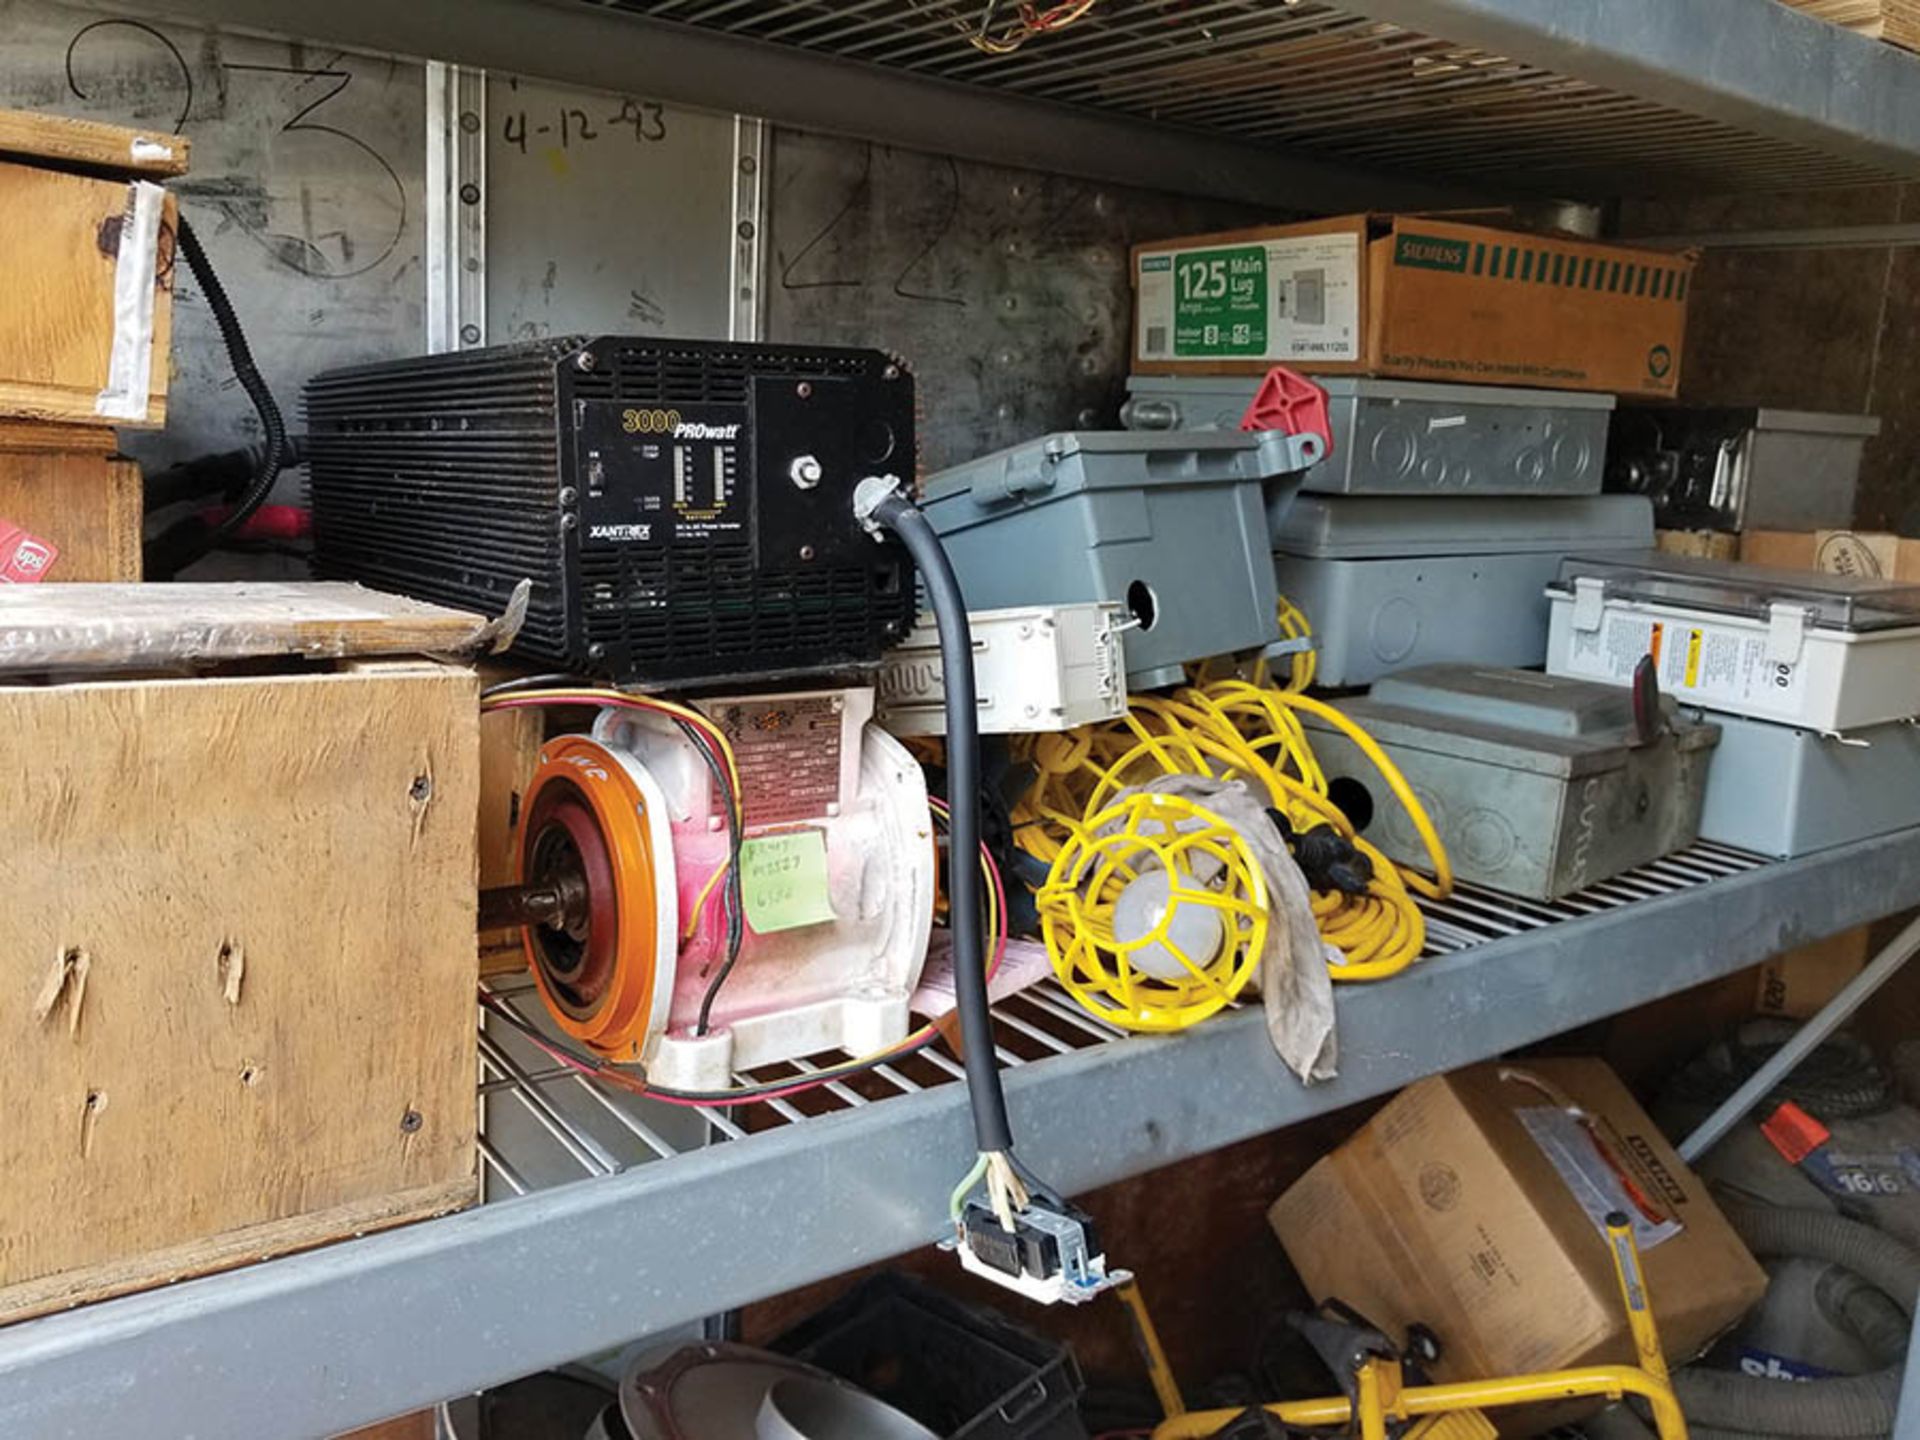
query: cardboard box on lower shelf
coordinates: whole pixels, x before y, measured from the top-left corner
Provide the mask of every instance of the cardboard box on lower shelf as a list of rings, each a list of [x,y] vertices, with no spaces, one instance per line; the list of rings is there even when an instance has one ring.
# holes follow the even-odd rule
[[[1633,1350],[1604,1233],[1604,1215],[1617,1208],[1633,1217],[1666,1354],[1675,1365],[1696,1355],[1762,1297],[1766,1277],[1693,1175],[1612,1071],[1597,1059],[1545,1059],[1483,1065],[1422,1081],[1402,1092],[1351,1139],[1319,1163],[1272,1206],[1269,1220],[1315,1299],[1339,1298],[1394,1337],[1416,1321],[1434,1329],[1444,1349],[1434,1377],[1444,1382],[1631,1361]],[[1502,1434],[1528,1434],[1561,1418],[1544,1417],[1535,1428],[1519,1414],[1502,1424]]]
[[[1778,531],[1748,531],[1741,537],[1740,560],[1749,563],[1879,579],[1920,580],[1920,540],[1888,533],[1850,530]]]
[[[1864,970],[1871,952],[1869,927],[1861,926],[1783,953],[1757,967],[1753,1007],[1760,1014],[1793,1018],[1810,1018]]]

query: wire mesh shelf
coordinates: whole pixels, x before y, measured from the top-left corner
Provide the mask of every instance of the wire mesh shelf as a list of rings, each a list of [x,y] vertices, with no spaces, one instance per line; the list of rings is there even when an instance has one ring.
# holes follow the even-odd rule
[[[963,32],[979,20],[981,5],[961,0],[582,0],[597,6],[840,58],[1262,143],[1382,171],[1438,175],[1507,191],[1522,174],[1531,193],[1588,195],[1874,183],[1897,178],[1879,163],[1738,125],[1374,18],[1364,0],[1339,5],[1310,0],[1108,0],[1070,28],[1034,38],[1010,55],[988,55],[972,47]]]
[[[963,1083],[963,1069],[936,1046],[791,1098],[758,1101],[728,1110],[675,1110],[657,1101],[613,1091],[549,1060],[508,1026],[482,1024],[480,1039],[481,1152],[490,1200],[523,1194],[559,1183],[618,1173],[636,1165],[667,1161],[716,1143],[751,1142],[756,1135],[948,1084]],[[1770,863],[1761,856],[1706,842],[1618,876],[1555,902],[1536,902],[1464,884],[1446,901],[1420,901],[1428,925],[1424,961],[1456,955],[1483,945],[1700,887]],[[1088,1013],[1050,978],[995,1004],[996,1054],[1009,1071],[1132,1037]],[[491,981],[494,997],[529,1024],[542,1024],[543,1008],[529,977],[521,974]],[[809,1073],[845,1058],[835,1052],[736,1076],[741,1084],[804,1080]]]

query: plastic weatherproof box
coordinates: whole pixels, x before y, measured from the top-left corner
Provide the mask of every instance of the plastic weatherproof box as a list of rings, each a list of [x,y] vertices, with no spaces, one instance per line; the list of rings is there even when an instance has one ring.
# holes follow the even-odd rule
[[[1459,878],[1528,898],[1553,900],[1685,847],[1696,840],[1709,761],[1719,733],[1713,725],[1681,716],[1670,700],[1662,700],[1663,724],[1646,739],[1636,732],[1630,691],[1605,685],[1494,667],[1436,664],[1383,679],[1367,697],[1342,702],[1343,711],[1386,749],[1426,808]],[[1345,735],[1309,717],[1302,717],[1335,796],[1369,840],[1395,861],[1428,865],[1424,844],[1368,759]]]
[[[1302,487],[1305,492],[1383,495],[1590,495],[1600,492],[1614,396],[1603,394],[1321,375],[1315,379],[1328,393],[1332,443],[1331,456],[1309,472]],[[1121,420],[1129,429],[1146,430],[1236,428],[1260,381],[1253,376],[1132,376]]]
[[[1639,553],[1654,542],[1651,506],[1639,496],[1546,497],[1521,503],[1483,497],[1301,496],[1275,530],[1277,589],[1305,613],[1313,633],[1319,682],[1334,686],[1367,684],[1398,668],[1447,661],[1538,667],[1546,657],[1548,617],[1545,589],[1572,551]]]
[[[1082,432],[1054,434],[944,471],[928,480],[923,507],[950,554],[970,608],[1118,602],[1138,624],[1123,636],[1128,682],[1136,690],[1180,683],[1183,664],[1218,654],[1262,648],[1278,640],[1276,597],[1268,536],[1268,511],[1284,512],[1314,438],[1267,432]]]
[[[1784,859],[1903,829],[1920,819],[1920,727],[1904,722],[1867,727],[1841,739],[1801,727],[1708,712],[1693,712],[1721,726],[1722,741],[1707,783],[1701,828],[1703,838]]]
[[[1570,557],[1548,593],[1551,605],[1548,669],[1554,673],[1626,685],[1643,655],[1655,657],[1662,691],[1704,708],[1837,733],[1920,715],[1920,585],[1813,573],[1649,553],[1631,559]]]
[[[1117,603],[1014,608],[970,613],[980,732],[986,734],[1059,731],[1116,718],[1126,710],[1127,695],[1121,637],[1125,609]],[[909,638],[885,655],[878,679],[878,722],[897,736],[945,735],[944,676],[937,630],[931,614],[923,614]]]

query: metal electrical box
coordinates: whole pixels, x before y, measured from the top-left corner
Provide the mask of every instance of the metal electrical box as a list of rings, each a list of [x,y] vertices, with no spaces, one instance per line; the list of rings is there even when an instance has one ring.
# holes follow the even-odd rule
[[[924,509],[946,546],[972,609],[1118,601],[1136,623],[1124,636],[1128,683],[1136,690],[1181,683],[1185,663],[1215,655],[1264,647],[1277,641],[1276,595],[1268,536],[1268,513],[1290,504],[1314,437],[1235,432],[1198,433],[1073,432],[1050,435],[937,474],[927,482]]]
[[[1335,376],[1315,376],[1328,394],[1333,453],[1309,473],[1302,488],[1311,493],[1381,494],[1586,495],[1600,491],[1613,395]],[[1132,376],[1121,420],[1128,428],[1142,430],[1237,428],[1260,377]]]
[[[1383,746],[1427,809],[1460,879],[1536,900],[1556,899],[1692,844],[1697,837],[1708,767],[1720,731],[1662,698],[1658,731],[1644,742],[1637,732],[1629,690],[1513,669],[1437,664],[1399,673],[1380,681],[1367,697],[1341,702],[1344,711]],[[1425,846],[1371,763],[1341,732],[1303,715],[1334,796],[1366,837],[1396,862],[1427,864]]]
[[[1707,560],[1648,552],[1635,557],[1569,557],[1548,593],[1551,606],[1548,664],[1551,673],[1626,684],[1643,656],[1655,658],[1663,691],[1704,708],[1836,733],[1920,715],[1920,585]]]
[[[1842,738],[1799,727],[1730,715],[1693,711],[1721,726],[1722,741],[1707,783],[1701,837],[1784,859],[1910,827],[1920,816],[1920,728],[1906,721],[1868,727]]]
[[[1865,445],[1881,428],[1878,417],[1758,408],[1680,408],[1628,404],[1617,411],[1607,449],[1606,489],[1647,495],[1654,503],[1660,528],[1738,531],[1758,529],[1807,530],[1847,527],[1853,523],[1855,493]]]
[[[604,336],[559,338],[356,367],[316,376],[306,390],[316,569],[323,575],[499,615],[521,579],[533,580],[532,599],[514,647],[523,657],[636,685],[688,684],[872,667],[915,618],[911,561],[898,541],[874,542],[853,515],[852,491],[868,475],[916,472],[913,377],[892,357],[873,350]]]
[[[1334,686],[1367,684],[1396,669],[1441,662],[1538,667],[1546,656],[1548,616],[1545,588],[1570,552],[1642,552],[1654,542],[1651,506],[1639,496],[1544,497],[1522,501],[1484,497],[1302,495],[1277,529],[1274,562],[1278,590],[1304,612],[1312,629],[1320,683]]]

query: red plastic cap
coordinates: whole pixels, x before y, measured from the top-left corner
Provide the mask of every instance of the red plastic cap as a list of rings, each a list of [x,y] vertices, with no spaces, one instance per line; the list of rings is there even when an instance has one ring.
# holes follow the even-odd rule
[[[289,541],[307,538],[312,532],[312,515],[309,509],[297,506],[268,504],[260,507],[239,527],[232,538],[243,541]],[[218,526],[231,512],[231,507],[219,506],[201,510],[201,517],[209,526]]]
[[[1316,383],[1285,366],[1275,366],[1268,372],[1242,418],[1239,429],[1246,432],[1276,430],[1291,435],[1316,435],[1321,442],[1321,459],[1330,458],[1333,450],[1327,392]]]

